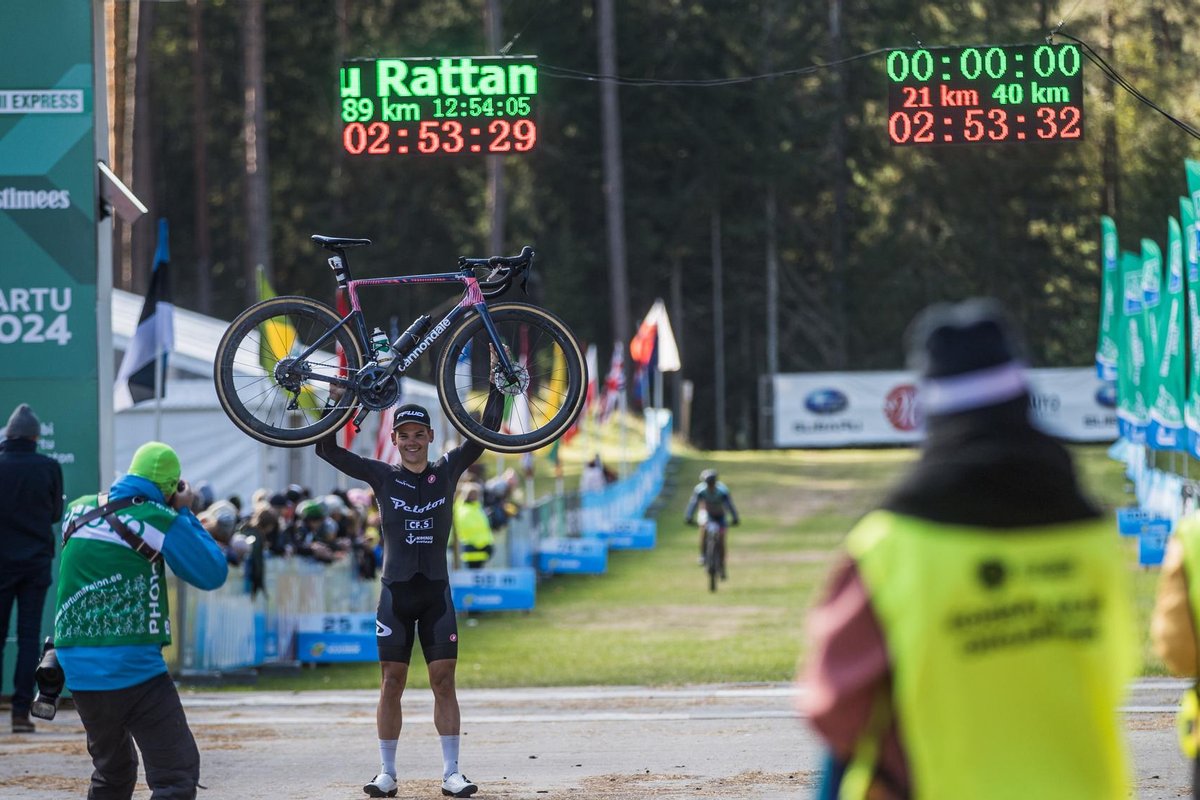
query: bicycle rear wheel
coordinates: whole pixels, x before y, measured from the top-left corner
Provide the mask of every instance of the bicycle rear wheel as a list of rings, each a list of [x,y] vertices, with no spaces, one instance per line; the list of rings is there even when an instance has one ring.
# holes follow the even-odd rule
[[[583,356],[574,336],[562,321],[549,312],[533,305],[513,302],[488,307],[490,317],[517,368],[518,382],[506,389],[505,415],[499,432],[483,427],[479,419],[494,379],[490,371],[490,339],[481,316],[474,313],[457,327],[442,348],[435,377],[442,406],[453,426],[466,437],[495,452],[518,453],[534,450],[551,443],[568,429],[582,409],[587,378]]]
[[[358,404],[357,395],[348,391],[336,405],[326,408],[331,383],[322,378],[352,376],[362,365],[362,352],[358,341],[349,328],[341,325],[339,316],[326,305],[304,297],[277,297],[253,305],[231,322],[218,347],[213,371],[219,402],[232,421],[253,439],[280,447],[302,447],[341,427],[352,417]],[[304,360],[296,359],[306,348],[332,331],[331,338]]]
[[[711,531],[706,531],[706,567],[709,579],[709,584],[710,592],[717,591],[718,579],[722,566],[721,562],[720,549],[718,545],[718,540],[719,534]]]

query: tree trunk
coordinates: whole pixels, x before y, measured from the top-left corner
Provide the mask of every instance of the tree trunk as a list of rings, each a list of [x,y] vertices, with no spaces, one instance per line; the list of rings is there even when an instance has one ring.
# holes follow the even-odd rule
[[[273,281],[270,259],[270,230],[266,116],[265,109],[263,0],[246,0],[243,18],[244,154],[245,190],[245,224],[246,232],[244,274],[246,300],[251,303],[257,299],[256,269],[260,264],[268,281]]]
[[[1103,182],[1103,190],[1101,200],[1101,213],[1117,218],[1120,203],[1119,188],[1119,157],[1115,100],[1115,86],[1112,81],[1104,80],[1101,84],[1106,113],[1103,129],[1102,159],[1101,170]],[[1114,0],[1106,0],[1103,13],[1103,56],[1111,64],[1114,59],[1116,28],[1116,13],[1113,7]]]
[[[834,89],[834,101],[833,122],[831,135],[833,170],[834,211],[831,229],[831,305],[836,338],[834,350],[834,364],[839,370],[847,367],[848,312],[846,271],[847,269],[847,246],[846,239],[848,207],[847,195],[846,140],[845,116],[847,101],[845,65],[832,69],[831,78]],[[831,61],[836,63],[842,59],[843,36],[841,26],[842,0],[831,0],[829,9]]]
[[[502,255],[506,241],[506,219],[507,205],[506,188],[504,180],[504,160],[502,156],[488,155],[486,159],[488,185],[487,206],[490,220],[489,255]],[[486,0],[484,16],[487,40],[490,53],[497,54],[502,45],[502,14],[500,0]]]
[[[601,99],[604,182],[609,259],[609,274],[612,332],[615,341],[627,342],[631,336],[630,307],[625,246],[623,168],[621,154],[621,138],[617,84],[612,80],[603,80],[600,87]],[[597,21],[599,40],[599,65],[601,76],[615,78],[617,54],[613,0],[597,0]]]
[[[206,51],[201,0],[188,0],[191,67],[192,71],[193,133],[194,210],[193,217],[195,244],[195,259],[194,272],[196,283],[196,310],[207,315],[212,313],[212,250],[208,200],[207,134],[208,126],[208,104]]]
[[[714,448],[718,450],[727,449],[726,423],[725,368],[725,341],[723,319],[723,271],[721,229],[721,210],[719,205],[714,205],[711,213],[710,226],[711,255],[713,276],[713,287],[714,379],[713,387],[714,401],[715,433]],[[715,203],[719,203],[719,186],[713,195]]]
[[[149,213],[142,215],[132,227],[130,254],[130,268],[133,278],[133,290],[141,295],[147,290],[154,255],[157,226],[157,205],[154,198],[154,183],[153,110],[151,102],[151,46],[156,8],[156,3],[138,1],[137,44],[135,63],[132,151],[132,190],[148,209]]]

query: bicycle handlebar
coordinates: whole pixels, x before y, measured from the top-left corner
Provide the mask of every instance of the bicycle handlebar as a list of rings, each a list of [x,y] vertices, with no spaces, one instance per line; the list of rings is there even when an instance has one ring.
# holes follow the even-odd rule
[[[460,257],[458,261],[460,267],[481,267],[504,268],[515,268],[527,266],[531,263],[535,254],[532,248],[526,244],[518,255],[509,257],[495,256],[480,259]]]
[[[484,268],[492,271],[478,282],[481,290],[485,298],[493,298],[507,291],[516,272],[523,273],[522,288],[527,291],[528,274],[536,252],[526,244],[518,255],[509,257],[495,256],[479,259],[460,257],[458,262],[461,269]]]

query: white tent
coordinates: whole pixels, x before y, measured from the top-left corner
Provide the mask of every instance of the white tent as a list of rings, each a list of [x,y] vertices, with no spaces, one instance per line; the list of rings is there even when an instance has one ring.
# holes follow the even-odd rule
[[[165,395],[158,410],[151,400],[115,414],[113,478],[124,472],[136,448],[155,437],[156,415],[161,414],[161,438],[179,452],[184,477],[194,483],[208,481],[217,499],[238,493],[246,503],[259,486],[276,492],[295,482],[320,495],[336,487],[349,485],[347,479],[315,455],[314,448],[275,448],[255,441],[236,428],[219,405],[212,376],[217,346],[229,323],[176,307],[175,314],[175,348],[169,358]],[[114,288],[112,298],[112,334],[117,364],[135,331],[144,298]],[[445,421],[433,386],[405,378],[402,384],[404,402],[418,402],[428,407],[435,425],[435,440],[445,449],[461,439]],[[372,412],[352,444],[353,451],[374,458],[377,439],[385,415]]]

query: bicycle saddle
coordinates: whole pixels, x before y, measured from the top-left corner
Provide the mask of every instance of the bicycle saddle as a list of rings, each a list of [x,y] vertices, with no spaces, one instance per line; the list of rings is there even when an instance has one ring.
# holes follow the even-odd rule
[[[312,235],[311,239],[325,248],[333,250],[353,247],[371,245],[371,239],[365,239],[333,237],[318,235]]]

